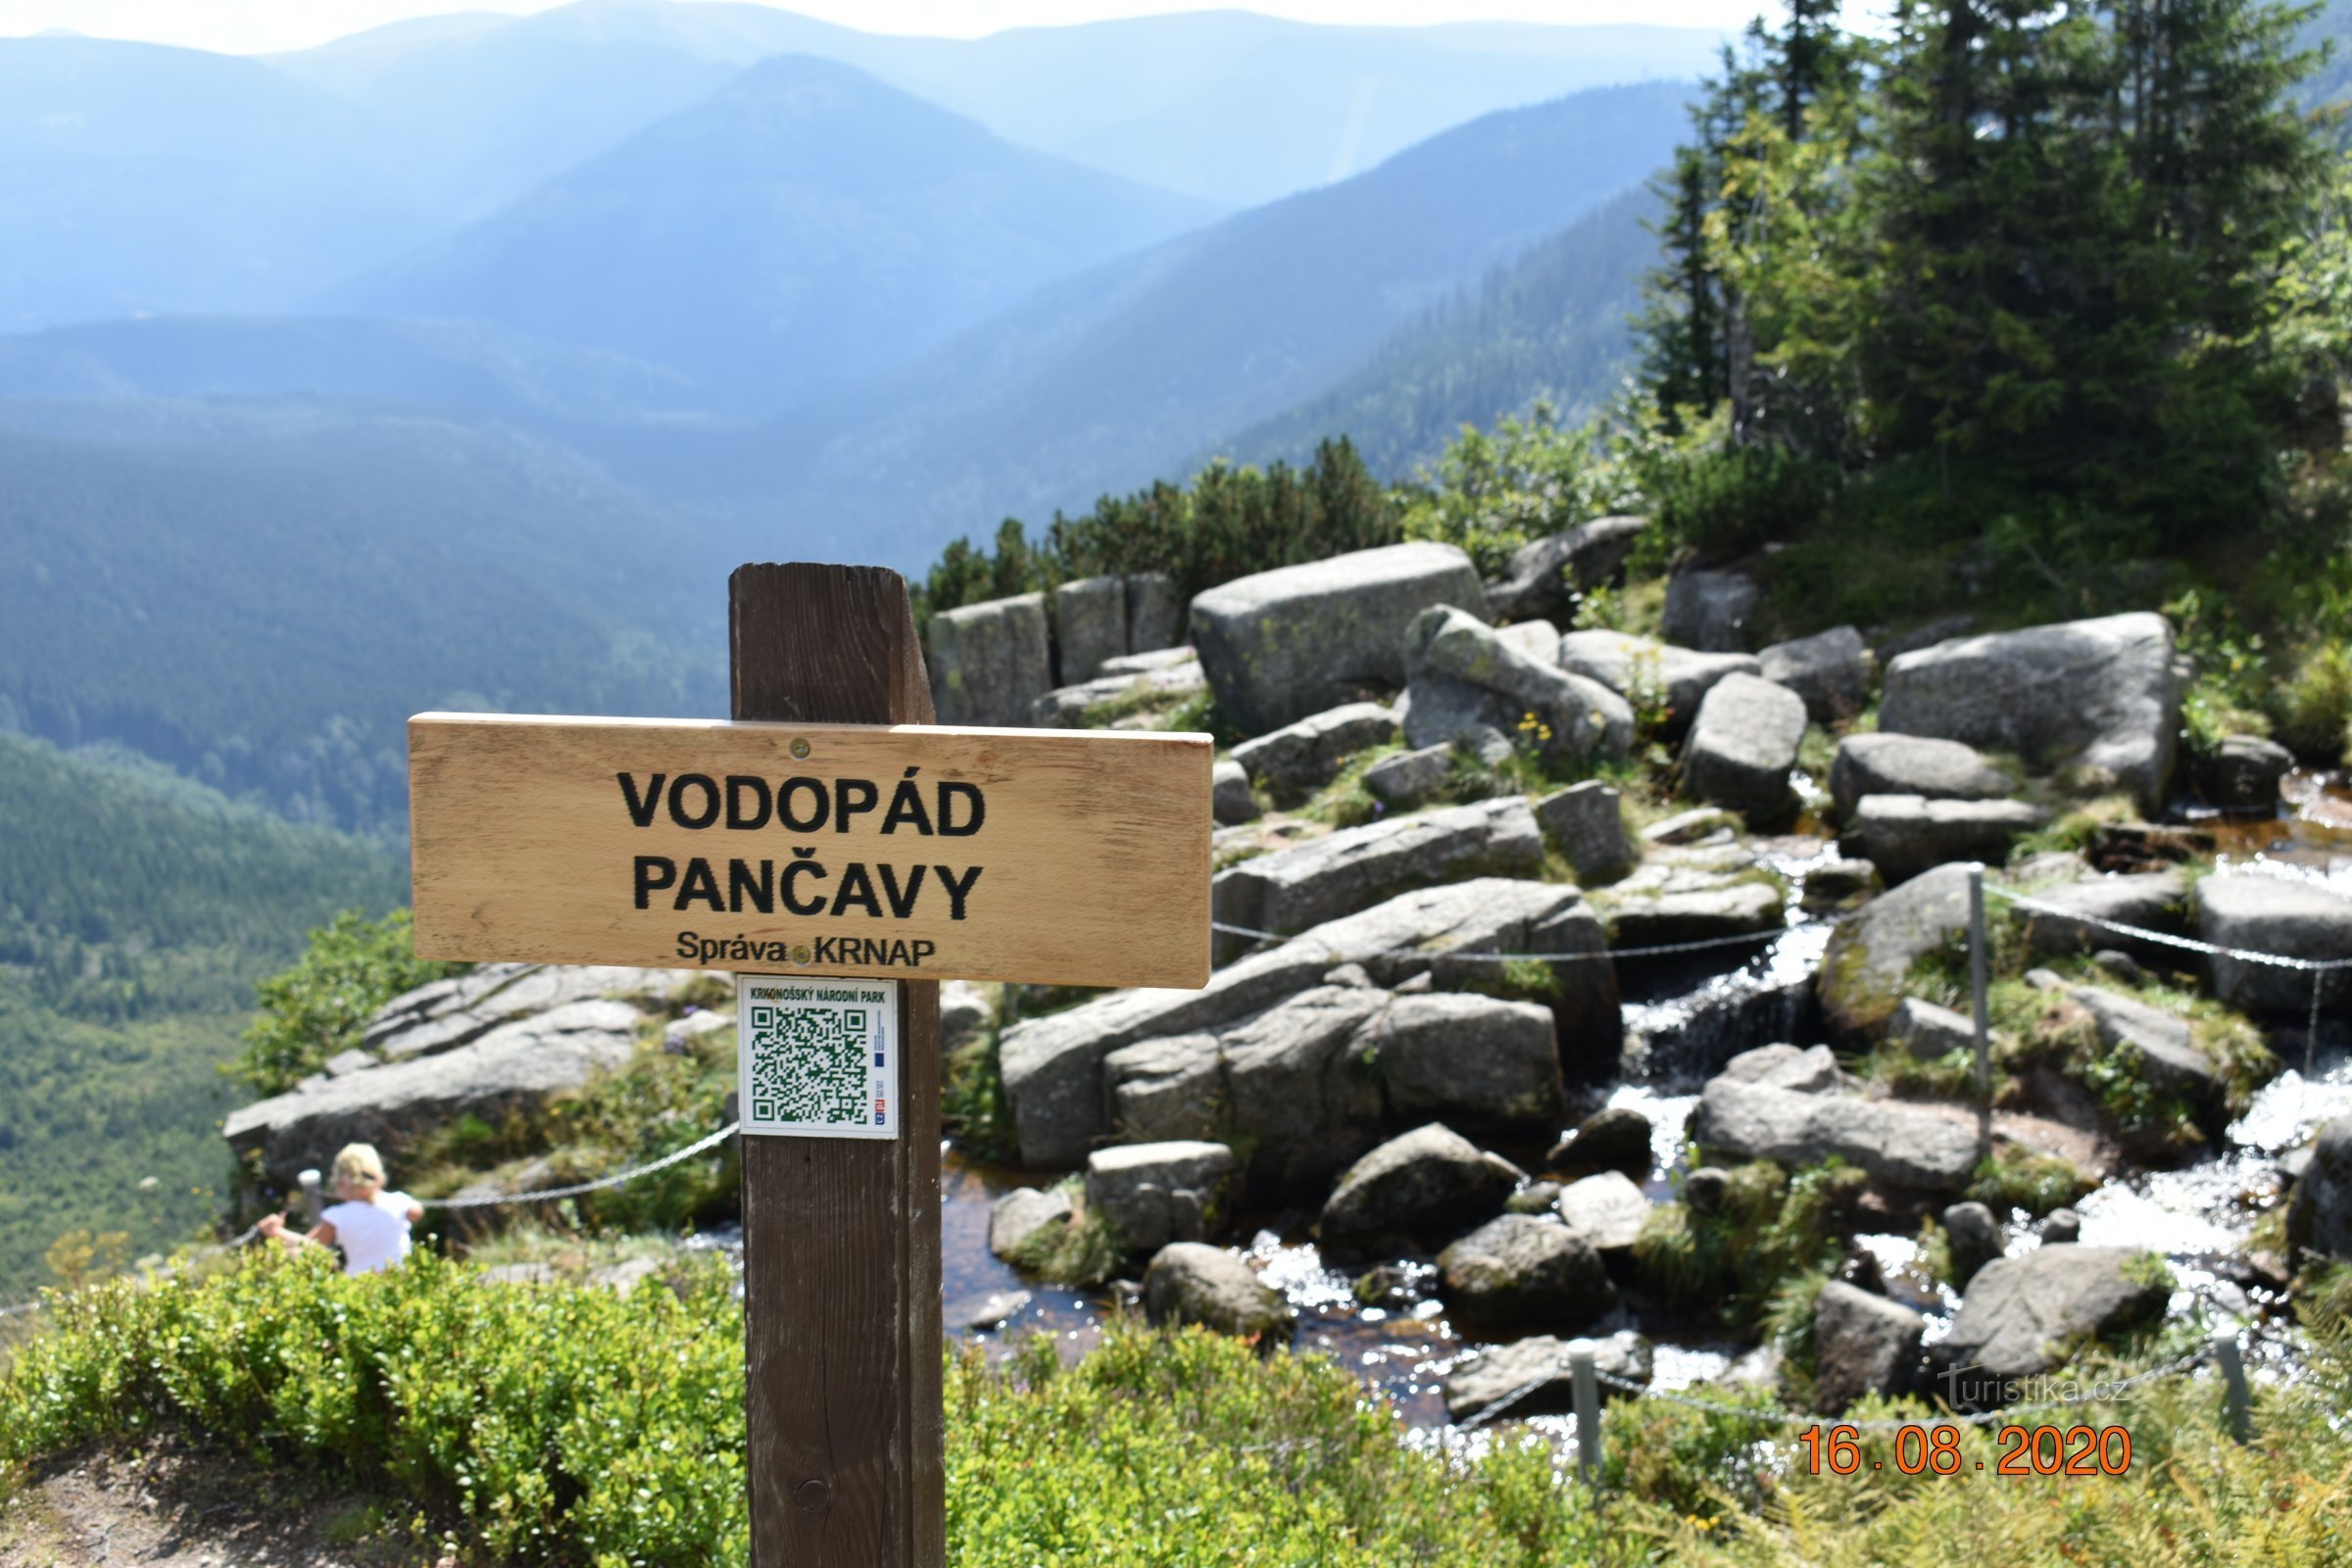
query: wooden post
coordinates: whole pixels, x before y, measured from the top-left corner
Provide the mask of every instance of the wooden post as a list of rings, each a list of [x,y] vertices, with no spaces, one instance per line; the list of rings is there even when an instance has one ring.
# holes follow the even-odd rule
[[[2225,1330],[2216,1334],[2210,1343],[2214,1357],[2226,1381],[2228,1429],[2235,1442],[2242,1445],[2251,1440],[2250,1391],[2234,1330]]]
[[[1970,955],[1976,1068],[1981,1106],[1980,1140],[1989,1153],[1992,1094],[1989,1055],[1988,981],[1989,963],[1984,895],[1984,864],[1972,861],[1968,871]]]
[[[1578,1340],[1570,1346],[1573,1401],[1575,1411],[1577,1446],[1577,1460],[1580,1476],[1588,1485],[1597,1487],[1600,1479],[1601,1451],[1601,1404],[1598,1389],[1594,1348],[1590,1341]]]
[[[938,984],[900,981],[902,1134],[896,1140],[745,1137],[742,1180],[746,1291],[748,1479],[753,1568],[939,1568],[945,1563]],[[905,579],[885,568],[805,564],[745,564],[730,576],[732,714],[736,720],[929,724],[934,714]]]

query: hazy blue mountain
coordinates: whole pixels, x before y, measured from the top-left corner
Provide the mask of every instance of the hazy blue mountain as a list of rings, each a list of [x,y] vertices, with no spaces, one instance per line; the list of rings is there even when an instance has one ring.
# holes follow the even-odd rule
[[[534,25],[502,16],[479,14],[400,24],[318,49],[274,57],[269,62],[286,74],[326,90],[364,111],[400,146],[404,168],[453,224],[483,219],[552,178],[719,91],[748,63],[773,50],[749,53],[675,47],[654,39],[599,36],[583,29]]]
[[[269,310],[417,242],[433,227],[431,215],[364,112],[256,62],[188,50],[67,37],[0,39],[0,330],[148,312]]]
[[[1648,176],[1684,130],[1685,85],[1664,84],[1594,90],[1536,108],[1493,115],[1437,138],[1347,182],[1274,203],[1049,290],[850,403],[776,421],[724,461],[706,455],[696,477],[747,499],[785,489],[791,514],[861,529],[882,559],[920,564],[947,538],[1009,514],[1036,517],[1179,470],[1191,455],[1223,450],[1266,421],[1342,384],[1395,332]],[[841,430],[817,445],[826,418]]]
[[[692,517],[622,493],[577,458],[514,435],[417,418],[358,418],[333,412],[79,400],[1,406],[0,549],[0,725],[70,745],[114,740],[299,820],[397,829],[405,804],[405,717],[434,708],[711,714],[723,711],[723,580],[738,548]]]
[[[1187,229],[1213,216],[1212,208],[1006,143],[979,126],[832,62],[787,55],[752,66],[718,94],[557,179],[509,209],[337,297],[356,314],[482,320],[542,340],[596,347],[686,371],[720,403],[774,405],[890,368],[1058,277]]]
[[[529,138],[549,134],[542,105],[565,96],[582,115],[645,108],[691,80],[683,60],[743,65],[780,53],[808,54],[851,64],[888,83],[976,120],[1006,138],[1136,179],[1232,206],[1254,205],[1360,172],[1442,130],[1498,109],[1523,106],[1594,85],[1694,75],[1711,67],[1722,31],[1697,28],[1467,24],[1429,27],[1323,27],[1237,11],[1198,12],[1060,27],[1018,28],[972,41],[864,33],[760,5],[643,0],[585,0],[532,17],[441,19],[387,27],[276,61],[282,68],[351,95],[429,149],[446,130],[492,120]],[[641,54],[650,64],[635,77],[626,62]]]
[[[1631,318],[1640,307],[1640,277],[1656,260],[1656,239],[1644,223],[1656,211],[1655,197],[1639,187],[1616,197],[1511,265],[1397,332],[1364,365],[1328,391],[1234,438],[1221,453],[1243,461],[1305,461],[1319,440],[1346,433],[1376,474],[1401,478],[1438,455],[1465,422],[1489,427],[1500,416],[1523,414],[1541,397],[1571,419],[1595,411],[1618,392],[1633,353]]]
[[[98,322],[0,338],[0,397],[120,397],[327,400],[424,408],[557,428],[575,422],[629,421],[692,407],[695,393],[687,377],[603,351],[548,345],[478,323],[333,318],[164,318]]]

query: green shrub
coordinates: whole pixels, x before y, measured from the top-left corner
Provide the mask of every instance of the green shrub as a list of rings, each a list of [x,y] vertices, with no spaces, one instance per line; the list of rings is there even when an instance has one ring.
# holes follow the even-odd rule
[[[1674,538],[1710,553],[1742,552],[1770,540],[1795,538],[1820,516],[1837,495],[1840,477],[1836,466],[1803,458],[1782,447],[1703,445],[1690,449],[1682,462],[1662,466],[1655,480],[1654,503],[1659,524]]]
[[[270,1463],[339,1472],[414,1499],[420,1528],[453,1528],[469,1556],[510,1564],[703,1565],[746,1560],[742,1315],[722,1271],[710,1270],[681,1296],[650,1282],[623,1298],[594,1287],[487,1287],[472,1270],[422,1253],[389,1274],[347,1279],[318,1258],[267,1253],[213,1283],[101,1287],[79,1298],[69,1325],[31,1343],[0,1384],[0,1475],[87,1442],[128,1445],[165,1432],[204,1440],[253,1460],[259,1487]],[[1196,1330],[1164,1335],[1113,1321],[1100,1348],[1066,1369],[1044,1338],[993,1372],[976,1352],[950,1359],[945,1388],[949,1558],[960,1568],[1291,1563],[1348,1568],[1407,1562],[1529,1567],[1589,1559],[1607,1548],[1585,1494],[1561,1483],[1546,1446],[1505,1439],[1483,1458],[1457,1462],[1401,1445],[1395,1412],[1323,1358],[1273,1355]]]
[[[1794,1277],[1825,1270],[1836,1262],[1866,1183],[1866,1174],[1836,1158],[1790,1175],[1769,1160],[1729,1167],[1729,1189],[1716,1213],[1700,1214],[1681,1200],[1654,1206],[1634,1249],[1637,1270],[1644,1289],[1667,1300],[1717,1299],[1726,1324],[1744,1329],[1766,1319],[1781,1289]]]
[[[2275,693],[2278,739],[2300,756],[2332,764],[2352,760],[2352,646],[2328,640],[2312,647]]]
[[[1979,1166],[1965,1197],[1983,1202],[2004,1216],[2012,1208],[2022,1208],[2038,1218],[2057,1208],[2070,1205],[2091,1193],[2097,1184],[2071,1161],[2059,1156],[2034,1152],[2011,1145],[2002,1145]]]
[[[263,1095],[283,1093],[340,1052],[356,1046],[367,1018],[392,998],[429,981],[469,970],[471,964],[422,960],[415,956],[410,911],[400,908],[372,921],[360,909],[339,912],[328,926],[311,932],[308,950],[289,970],[259,983],[259,1012],[246,1033],[243,1050],[224,1069]]]

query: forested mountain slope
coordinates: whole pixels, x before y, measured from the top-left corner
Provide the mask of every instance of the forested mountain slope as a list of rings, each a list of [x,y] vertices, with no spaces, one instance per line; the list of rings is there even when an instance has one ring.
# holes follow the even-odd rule
[[[847,426],[794,472],[811,421],[786,419],[703,468],[703,481],[744,497],[782,490],[806,514],[869,529],[879,558],[912,564],[949,535],[1004,514],[1037,516],[1177,470],[1192,454],[1215,449],[1337,383],[1362,365],[1382,339],[1648,176],[1682,132],[1685,85],[1664,84],[1593,90],[1532,109],[1494,115],[1432,140],[1359,177],[1254,211],[1050,290],[891,379],[856,405],[826,412]]]
[[[0,735],[0,1304],[21,1299],[43,1281],[41,1251],[67,1228],[128,1232],[134,1253],[171,1247],[218,1211],[224,1166],[216,1130],[233,1097],[216,1065],[232,1054],[257,982],[300,953],[306,933],[344,907],[406,902],[406,858],[389,846],[295,825],[257,808],[243,807],[127,755],[63,753],[37,740]]]
[[[722,711],[722,574],[736,546],[710,538],[692,517],[638,500],[566,453],[509,434],[466,430],[446,422],[284,409],[260,413],[153,403],[0,409],[0,425],[39,416],[70,427],[74,416],[126,437],[108,441],[0,429],[0,724],[70,744],[113,740],[300,820],[396,829],[405,811],[405,717],[432,707],[704,714]]]
[[[1593,410],[1613,397],[1627,369],[1642,271],[1650,262],[1656,241],[1645,225],[1657,207],[1648,191],[1636,188],[1611,200],[1526,255],[1397,332],[1362,367],[1330,391],[1234,438],[1226,454],[1242,461],[1303,463],[1322,439],[1347,434],[1374,473],[1400,478],[1434,458],[1464,423],[1487,426],[1544,398],[1571,418]]]

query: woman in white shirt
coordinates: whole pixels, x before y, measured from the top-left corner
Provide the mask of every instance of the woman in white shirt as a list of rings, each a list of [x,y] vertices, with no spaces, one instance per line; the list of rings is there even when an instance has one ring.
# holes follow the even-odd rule
[[[423,1207],[404,1193],[384,1191],[386,1176],[380,1156],[371,1145],[356,1144],[344,1148],[335,1158],[332,1175],[339,1201],[322,1212],[319,1223],[306,1235],[286,1229],[282,1215],[271,1214],[261,1221],[261,1236],[277,1239],[292,1251],[311,1245],[342,1248],[345,1273],[356,1275],[376,1272],[401,1262],[411,1250],[411,1227],[423,1218]]]

